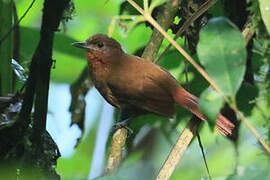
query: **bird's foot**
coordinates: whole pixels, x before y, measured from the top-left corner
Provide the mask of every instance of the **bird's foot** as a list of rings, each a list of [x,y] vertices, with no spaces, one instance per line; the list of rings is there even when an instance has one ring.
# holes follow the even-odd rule
[[[126,120],[125,120],[118,122],[114,125],[113,126],[113,133],[117,131],[118,129],[125,128],[128,132],[128,136],[133,133],[133,130],[132,129],[128,127],[128,123],[129,119],[128,119]]]

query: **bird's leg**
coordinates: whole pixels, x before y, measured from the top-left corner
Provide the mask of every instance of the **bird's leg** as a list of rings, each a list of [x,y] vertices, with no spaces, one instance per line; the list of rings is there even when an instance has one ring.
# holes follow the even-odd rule
[[[132,129],[128,127],[129,122],[136,117],[134,116],[133,112],[134,111],[132,111],[127,108],[123,109],[122,109],[120,113],[120,117],[118,121],[118,122],[115,123],[115,125],[113,125],[113,130],[114,132],[119,129],[122,128],[124,128],[128,130],[128,134],[132,134],[133,133]]]
[[[122,120],[113,125],[113,131],[115,131],[121,128],[123,128],[127,129],[129,134],[132,134],[133,132],[133,130],[132,129],[128,127],[128,123],[129,123],[131,119],[134,119],[132,118],[128,118],[123,120]]]

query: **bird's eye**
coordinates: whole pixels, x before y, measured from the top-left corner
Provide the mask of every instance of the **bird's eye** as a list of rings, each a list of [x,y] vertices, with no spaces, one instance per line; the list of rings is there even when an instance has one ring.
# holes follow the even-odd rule
[[[103,42],[100,42],[97,44],[98,48],[102,48],[104,46]]]

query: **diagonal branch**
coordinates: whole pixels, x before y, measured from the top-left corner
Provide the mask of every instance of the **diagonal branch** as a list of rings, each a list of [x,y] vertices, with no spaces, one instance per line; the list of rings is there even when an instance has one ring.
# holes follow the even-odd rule
[[[178,45],[176,41],[172,39],[160,25],[154,20],[150,14],[143,12],[145,11],[132,0],[126,0],[135,8],[144,16],[145,16],[146,20],[150,22],[163,36],[167,38],[170,42],[186,59],[188,61],[193,65],[196,69],[211,85],[216,91],[223,95],[222,91],[221,90],[208,75],[203,69],[203,68],[198,65],[193,59],[182,47]]]
[[[170,27],[173,22],[175,14],[176,14],[178,7],[178,5],[183,1],[181,0],[174,0],[170,2],[169,2],[164,5],[164,9],[159,14],[157,18],[157,22],[166,30]],[[155,58],[161,45],[164,38],[164,37],[157,29],[153,29],[153,31],[149,41],[142,55],[142,58],[149,61],[154,61]]]
[[[184,153],[194,136],[194,135],[198,128],[201,121],[194,116],[193,116],[186,127],[183,131],[181,135],[176,143],[172,149],[170,153],[159,172],[158,176],[157,176],[156,180],[168,180],[174,171],[177,165],[181,159]]]
[[[143,15],[147,21],[151,23],[155,28],[159,30],[162,35],[168,39],[173,46],[185,57],[187,61],[189,61],[200,74],[209,82],[213,89],[217,91],[220,95],[221,94],[226,103],[230,104],[229,105],[248,128],[251,132],[263,146],[264,147],[266,151],[270,152],[270,148],[267,144],[259,135],[249,122],[246,119],[238,109],[235,105],[235,104],[231,102],[229,98],[225,96],[221,89],[220,89],[210,77],[203,69],[203,68],[198,65],[193,59],[182,47],[178,45],[176,41],[172,39],[160,25],[153,19],[151,15],[147,13],[139,6],[132,0],[127,0],[129,3]]]
[[[190,18],[188,18],[175,35],[174,40],[177,40],[178,38],[179,37],[183,35],[183,34],[191,24],[205,12],[214,5],[217,1],[218,0],[208,0],[201,6],[200,7]],[[157,64],[161,59],[168,51],[171,48],[172,44],[169,44],[166,48],[155,61]],[[163,27],[162,24],[161,26]]]

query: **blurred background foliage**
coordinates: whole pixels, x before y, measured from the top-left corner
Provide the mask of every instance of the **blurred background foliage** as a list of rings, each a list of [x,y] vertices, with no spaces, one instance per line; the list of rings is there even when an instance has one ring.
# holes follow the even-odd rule
[[[72,18],[68,22],[63,21],[54,39],[54,46],[53,57],[56,61],[55,68],[51,72],[51,81],[47,129],[59,147],[62,157],[58,159],[56,169],[63,180],[95,178],[102,175],[110,149],[111,133],[111,127],[118,112],[112,113],[112,107],[106,103],[85,77],[81,79],[86,84],[83,89],[79,89],[71,98],[70,86],[78,80],[86,66],[84,51],[71,46],[71,42],[83,41],[93,34],[100,33],[107,34],[112,27],[111,23],[113,18],[117,18],[121,15],[140,15],[128,3],[122,0],[95,1],[81,0],[73,2],[75,9],[73,13],[68,15]],[[158,171],[176,140],[190,118],[192,114],[181,108],[177,108],[177,118],[169,120],[151,115],[139,117],[130,125],[135,132],[129,136],[125,154],[125,158],[117,175],[109,177],[103,177],[99,179],[154,179]],[[240,126],[238,139],[232,141],[216,132],[212,132],[204,122],[200,129],[200,133],[212,177],[217,180],[262,179],[270,179],[269,156],[263,149],[244,125]],[[269,88],[270,40],[260,14],[258,1],[248,0],[249,6],[245,5],[244,8],[248,8],[251,20],[251,26],[255,29],[256,37],[251,40],[250,56],[253,82],[249,82],[245,80],[237,94],[237,103],[239,108],[258,131],[263,138],[270,142],[270,114],[269,107],[270,103]],[[42,13],[43,1],[36,1],[31,9],[20,24],[20,55],[18,62],[27,69],[39,40],[39,35]],[[171,72],[174,77],[189,91],[198,96],[207,88],[208,84],[191,65],[186,64],[183,57],[172,48],[162,59],[159,64]],[[143,49],[146,45],[151,35],[152,30],[148,23],[140,22],[134,25],[131,20],[117,20],[111,36],[120,42],[123,48],[127,53],[141,55]],[[207,174],[197,140],[194,139],[171,178],[176,180],[181,179],[185,180],[206,179]],[[219,1],[203,16],[210,17],[226,16],[237,24],[233,19],[237,14],[233,11],[228,10],[233,3],[226,1]],[[192,28],[196,30],[196,23],[194,23],[185,37],[176,41],[197,59],[196,48],[197,40],[192,34]],[[32,0],[15,0],[18,16],[21,17]],[[159,54],[168,46],[168,41],[164,40],[160,49]],[[175,22],[182,21],[187,17],[183,18],[181,12]],[[174,34],[173,26],[169,31],[170,35]],[[72,101],[76,101],[72,110],[70,106]],[[186,81],[185,70],[187,71],[188,82]],[[82,111],[85,107],[85,116]],[[158,8],[153,13],[158,13]],[[140,5],[143,1],[137,1]],[[247,1],[241,1],[244,5]],[[69,108],[73,113],[69,112]]]

